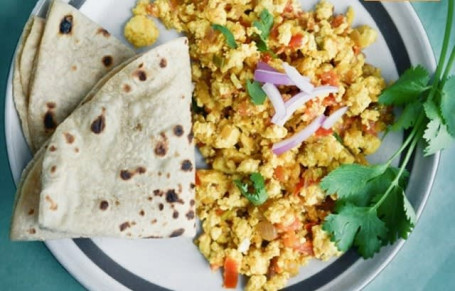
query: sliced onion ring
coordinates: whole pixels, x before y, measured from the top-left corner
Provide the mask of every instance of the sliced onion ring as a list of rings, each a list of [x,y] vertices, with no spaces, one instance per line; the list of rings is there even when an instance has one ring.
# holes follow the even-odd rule
[[[316,118],[306,127],[291,137],[280,142],[276,143],[272,146],[272,150],[275,155],[280,155],[285,152],[299,145],[317,131],[326,118],[323,113]]]
[[[325,120],[322,124],[322,126],[324,129],[328,129],[332,128],[335,123],[347,112],[348,108],[349,107],[345,106],[337,110],[328,117]]]
[[[270,71],[274,72],[278,72],[277,70],[266,63],[261,61],[259,63],[258,61],[257,68],[255,69],[262,70]]]
[[[312,92],[312,95],[319,96],[325,96],[332,93],[337,93],[338,91],[338,87],[332,86],[318,86],[320,87],[315,87]]]
[[[277,85],[294,85],[294,84],[286,74],[277,72],[275,71],[261,70],[257,69],[254,73],[254,80],[257,81],[264,83],[271,83]]]
[[[284,118],[275,121],[274,123],[272,118],[273,123],[280,126],[284,126],[285,123],[291,118],[295,111],[301,107],[308,101],[314,98],[315,97],[311,95],[304,92],[300,92],[287,101],[285,103],[286,114]]]
[[[275,110],[275,117],[276,115],[278,119],[284,118],[286,115],[286,111],[285,107],[284,102],[280,93],[276,86],[270,83],[265,83],[262,87],[262,88],[270,100]]]
[[[286,63],[283,63],[283,67],[286,73],[295,85],[301,90],[307,93],[311,93],[313,91],[314,87],[310,82],[310,78],[302,76],[297,70],[297,69],[293,67]]]

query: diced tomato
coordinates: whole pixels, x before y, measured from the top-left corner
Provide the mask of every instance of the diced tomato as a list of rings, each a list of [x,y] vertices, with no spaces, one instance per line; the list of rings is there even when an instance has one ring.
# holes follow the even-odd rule
[[[236,288],[238,281],[238,264],[234,259],[230,257],[226,257],[224,264],[224,287],[233,289]]]
[[[338,86],[339,84],[339,78],[335,71],[331,70],[326,72],[325,72],[320,75],[321,83],[324,85]]]
[[[268,63],[272,58],[272,56],[268,53],[265,53],[261,54],[261,61],[265,63]]]
[[[283,235],[282,240],[283,243],[285,247],[295,248],[298,242],[298,239],[295,232],[296,231],[290,230]]]
[[[280,166],[279,166],[275,168],[274,172],[274,176],[278,181],[283,182],[285,181],[285,171],[284,167]]]
[[[312,256],[314,255],[313,246],[313,245],[312,241],[307,240],[305,243],[301,244],[296,248],[299,252],[307,255]]]
[[[327,129],[326,129],[322,127],[321,127],[315,132],[316,136],[327,136],[333,133],[333,130],[331,128]]]
[[[327,97],[323,99],[322,104],[323,106],[328,107],[326,106],[331,106],[335,104],[336,104],[335,96],[333,94],[329,94],[329,96],[327,96]]]
[[[292,1],[290,0],[289,0],[286,5],[284,9],[284,12],[287,13],[292,13],[293,11]]]
[[[353,51],[355,55],[357,55],[361,52],[361,48],[357,45],[354,45],[353,47]]]
[[[334,17],[331,22],[331,26],[335,28],[341,25],[344,21],[344,16],[342,15],[338,15]]]
[[[278,264],[278,257],[273,257],[275,258],[272,258],[269,268],[269,276],[272,277],[276,274],[279,274],[283,272],[283,270]]]
[[[307,222],[304,226],[305,230],[308,232],[312,232],[312,227],[316,225],[316,223],[314,222],[309,222],[308,224]]]
[[[300,179],[295,188],[293,193],[296,197],[300,192],[301,190],[304,186],[305,181],[302,177],[302,179]]]
[[[198,173],[196,170],[195,179],[196,186],[200,186],[201,184],[201,182],[199,176],[198,177]]]
[[[240,103],[237,109],[237,111],[239,114],[239,115],[243,117],[251,115],[250,114],[249,110],[249,106],[248,102],[250,101],[244,101]]]
[[[372,121],[370,121],[369,124],[369,126],[362,125],[363,128],[362,128],[364,132],[374,135],[377,135],[376,124],[376,122]]]
[[[275,226],[277,229],[277,230],[282,232],[293,231],[301,229],[301,225],[302,226],[298,218],[296,216],[291,224],[287,225],[285,225],[281,223],[276,224]]]
[[[278,29],[279,25],[274,25],[271,30],[270,33],[270,35],[269,35],[271,39],[277,39],[277,38],[279,34],[279,33]]]
[[[301,47],[303,38],[303,35],[301,34],[295,34],[297,35],[293,35],[290,40],[288,45],[292,48],[295,49]]]
[[[215,213],[219,216],[223,215],[224,211],[221,209],[217,208],[215,211]]]

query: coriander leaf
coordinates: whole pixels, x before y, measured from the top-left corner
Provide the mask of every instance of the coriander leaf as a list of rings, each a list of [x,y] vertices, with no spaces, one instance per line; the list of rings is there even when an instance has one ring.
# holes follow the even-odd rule
[[[363,188],[368,181],[383,174],[387,170],[387,165],[385,164],[369,166],[365,166],[357,164],[347,164],[339,167],[323,178],[320,184],[321,188],[330,195],[336,193],[339,199],[347,198],[350,196],[354,195]]]
[[[394,243],[399,237],[406,239],[413,228],[415,223],[415,212],[406,197],[403,189],[399,186],[395,186],[379,206],[377,210],[378,215],[385,224],[388,230],[386,238],[384,241],[384,246],[388,243]]]
[[[251,98],[253,103],[256,105],[262,105],[264,102],[267,96],[265,92],[263,90],[259,82],[247,80],[247,91]]]
[[[452,137],[455,137],[455,75],[446,80],[442,89],[441,100],[441,113],[447,127],[448,132],[450,133]]]
[[[224,36],[227,44],[230,48],[235,49],[237,48],[237,44],[233,35],[227,27],[218,24],[214,24],[213,23],[212,28],[221,32]]]
[[[273,16],[267,9],[263,9],[259,16],[259,21],[255,21],[254,20],[253,25],[261,31],[260,38],[265,41],[268,37],[270,33],[270,31],[273,25]]]
[[[332,134],[334,137],[340,144],[344,146],[344,143],[342,139],[338,133],[335,132]]]
[[[423,105],[426,116],[431,120],[434,119],[439,119],[440,117],[440,115],[438,107],[435,102],[429,99],[425,101]]]
[[[419,101],[415,101],[410,103],[405,106],[401,115],[391,127],[391,130],[396,131],[398,131],[410,128],[410,127],[414,126],[415,122],[417,119],[422,109],[422,105]]]
[[[387,229],[384,223],[377,216],[377,214],[374,208],[364,207],[358,207],[352,204],[348,203],[336,211],[338,212],[335,214],[331,214],[326,217],[323,225],[323,229],[332,235],[332,240],[336,243],[337,247],[340,251],[347,251],[353,244],[357,246],[359,253],[365,258],[371,257],[379,250],[382,245],[382,240],[386,237]]]
[[[264,203],[268,199],[268,195],[265,188],[265,182],[263,176],[259,173],[253,173],[250,175],[250,179],[253,185],[254,190],[253,194],[249,192],[249,183],[243,183],[239,180],[234,181],[235,185],[239,188],[240,191],[253,205],[258,206]]]
[[[439,117],[430,121],[428,124],[423,136],[427,143],[427,147],[424,150],[425,157],[426,156],[433,154],[441,150],[448,148],[452,144],[454,140],[447,130],[447,127]]]
[[[417,99],[420,94],[424,92],[427,88],[426,86],[430,78],[429,73],[426,69],[421,66],[412,67],[404,72],[397,81],[388,88],[381,94],[379,98],[379,102],[388,105],[403,105],[412,102]]]
[[[259,37],[255,40],[257,48],[261,52],[268,52],[269,50],[269,49],[266,42],[261,38]]]

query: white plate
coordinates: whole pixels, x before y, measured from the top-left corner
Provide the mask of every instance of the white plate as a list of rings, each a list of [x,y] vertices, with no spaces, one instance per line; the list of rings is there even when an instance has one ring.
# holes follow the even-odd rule
[[[87,288],[93,290],[160,290],[164,289],[181,290],[222,290],[222,278],[219,272],[213,273],[205,260],[191,241],[183,238],[168,240],[139,240],[133,241],[114,239],[98,239],[58,240],[46,242],[47,246],[66,269]],[[396,79],[397,75],[412,64],[421,64],[429,69],[434,69],[435,64],[430,44],[421,24],[410,3],[386,3],[340,0],[332,0],[337,12],[344,12],[349,4],[354,7],[356,14],[355,25],[367,24],[377,29],[380,33],[378,41],[366,50],[367,61],[381,68],[386,81]],[[403,240],[383,250],[371,260],[361,260],[352,250],[335,261],[325,262],[313,261],[307,266],[301,269],[300,275],[290,280],[288,290],[349,290],[362,288],[377,275],[403,245]],[[11,71],[8,82],[5,109],[5,131],[11,171],[15,182],[19,181],[21,171],[31,157],[21,132],[20,124],[12,99]],[[108,29],[112,34],[124,40],[121,28],[130,16],[130,9],[135,5],[135,0],[86,0],[80,10],[85,14]],[[418,151],[413,160],[410,182],[407,191],[408,197],[419,216],[429,194],[439,159],[439,154],[424,159]],[[392,153],[402,141],[402,135],[392,135],[387,137],[379,152],[371,159],[380,160]],[[32,14],[44,15],[48,0],[39,0]],[[162,43],[177,36],[175,32],[166,31],[161,27],[162,33],[157,43]],[[316,1],[302,1],[304,8],[311,9]]]

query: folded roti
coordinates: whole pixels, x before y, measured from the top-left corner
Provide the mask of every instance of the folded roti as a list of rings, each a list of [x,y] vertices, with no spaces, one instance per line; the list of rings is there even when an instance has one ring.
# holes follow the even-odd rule
[[[15,60],[13,74],[13,97],[15,104],[22,126],[24,136],[29,146],[31,145],[27,113],[29,94],[29,82],[36,54],[41,38],[45,23],[45,20],[37,16],[32,16],[26,24],[19,43]]]
[[[18,188],[17,199],[11,231],[11,239],[19,240],[50,239],[59,237],[111,237],[134,238],[195,236],[194,175],[194,145],[192,141],[190,108],[192,89],[188,47],[186,38],[179,38],[148,52],[128,64],[111,78],[103,83],[95,94],[89,94],[87,98],[55,131],[45,149],[41,150],[32,163],[24,173],[25,177]],[[29,195],[39,198],[39,214],[25,222],[20,220],[29,210],[30,206],[20,201],[30,201]],[[42,191],[30,191],[38,185]],[[41,178],[37,183],[36,178],[41,170]]]
[[[33,151],[38,150],[54,131],[58,124],[62,122],[75,108],[92,87],[109,71],[116,66],[134,55],[134,51],[109,34],[105,29],[96,24],[73,7],[60,1],[54,1],[49,9],[46,23],[38,50],[35,64],[30,81],[30,95],[28,105],[28,124]]]

